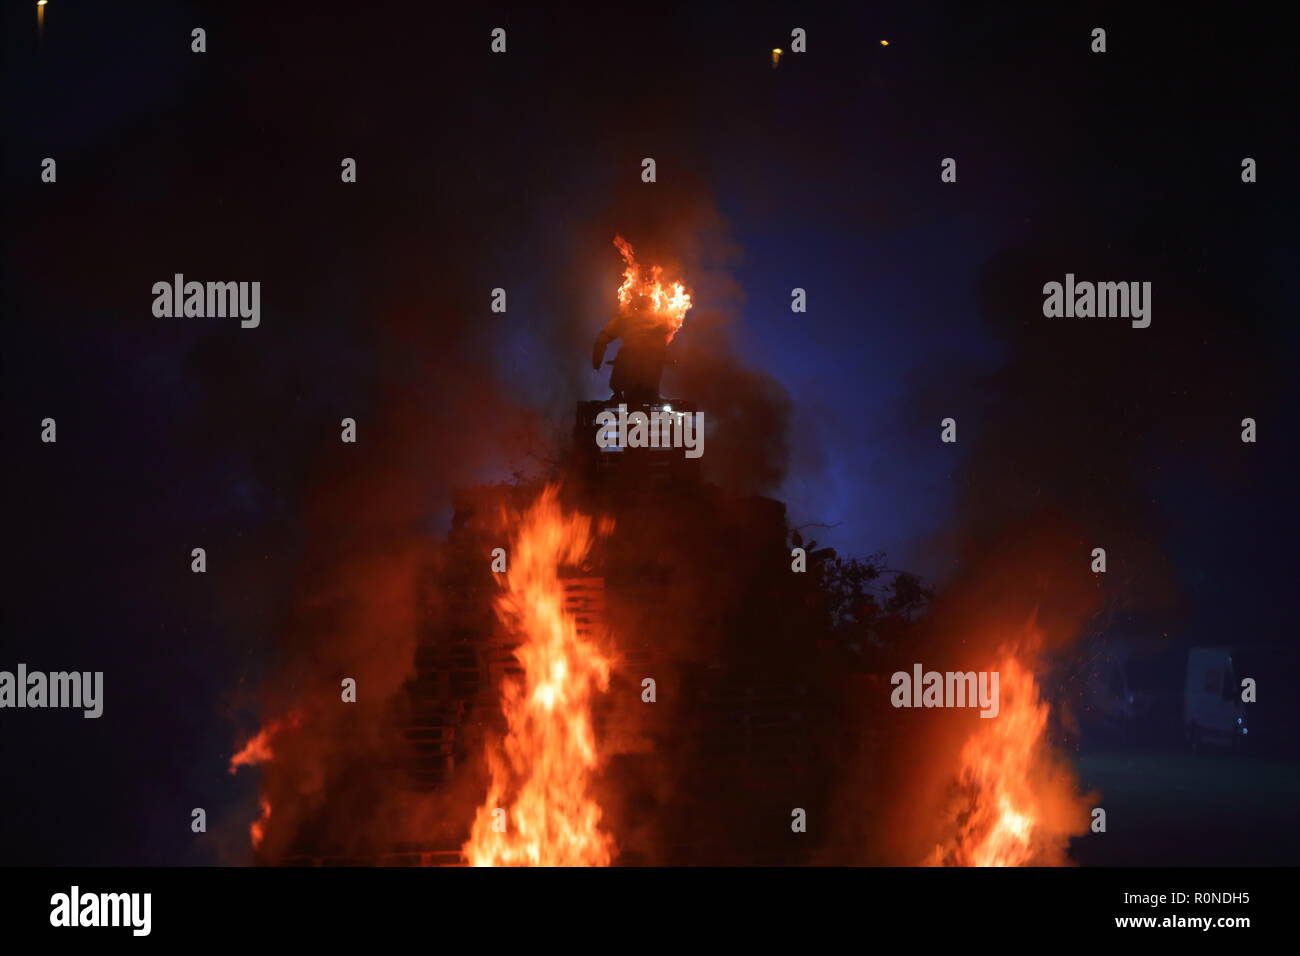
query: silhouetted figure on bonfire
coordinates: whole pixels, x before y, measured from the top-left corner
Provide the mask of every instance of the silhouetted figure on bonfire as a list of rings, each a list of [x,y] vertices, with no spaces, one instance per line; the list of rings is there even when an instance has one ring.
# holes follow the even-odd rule
[[[671,335],[662,319],[652,315],[621,312],[599,332],[593,347],[592,367],[597,370],[601,368],[608,345],[620,337],[623,343],[614,361],[610,378],[611,398],[631,405],[658,402],[660,381],[667,358],[667,348]]]

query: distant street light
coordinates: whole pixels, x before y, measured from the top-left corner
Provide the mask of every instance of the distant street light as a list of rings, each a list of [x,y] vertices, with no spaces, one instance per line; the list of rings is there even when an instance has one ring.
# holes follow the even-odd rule
[[[47,0],[37,0],[38,37],[38,44],[43,38],[44,10]]]

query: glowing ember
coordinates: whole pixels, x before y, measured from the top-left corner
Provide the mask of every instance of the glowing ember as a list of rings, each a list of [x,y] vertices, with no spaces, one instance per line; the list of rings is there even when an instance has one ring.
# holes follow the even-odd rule
[[[255,849],[260,846],[265,834],[265,829],[271,813],[271,806],[269,800],[263,795],[259,800],[261,817],[250,825],[250,837],[252,845]]]
[[[636,261],[632,247],[619,235],[613,241],[625,261],[624,279],[617,292],[621,312],[644,320],[652,320],[664,326],[667,334],[667,341],[671,341],[684,322],[686,313],[692,306],[691,296],[680,281],[667,283],[662,280],[662,266],[652,266],[647,276]]]
[[[935,849],[931,864],[956,866],[1064,865],[1069,837],[1086,831],[1087,800],[1078,793],[1074,772],[1053,752],[1046,735],[1050,707],[1042,701],[1034,675],[1014,649],[1005,647],[999,650],[1001,705],[997,718],[977,719],[979,724],[961,749],[946,839]],[[1020,653],[1029,653],[1038,641],[1030,641]]]
[[[497,602],[498,617],[521,641],[515,652],[524,672],[521,681],[508,681],[503,688],[503,710],[509,727],[504,741],[492,741],[487,752],[491,781],[486,800],[478,810],[464,854],[470,865],[609,865],[614,851],[613,839],[600,828],[602,810],[590,794],[590,781],[600,763],[591,720],[593,695],[608,688],[611,660],[578,632],[575,619],[565,611],[559,566],[580,564],[593,544],[591,518],[561,511],[555,486],[548,486],[525,515],[511,548],[504,592]]]

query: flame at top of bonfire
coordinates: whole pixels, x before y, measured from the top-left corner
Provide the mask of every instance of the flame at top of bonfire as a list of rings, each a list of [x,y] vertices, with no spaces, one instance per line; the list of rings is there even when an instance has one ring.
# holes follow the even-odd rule
[[[647,272],[637,263],[633,249],[623,237],[616,235],[614,242],[625,262],[623,281],[617,292],[620,312],[642,318],[653,318],[663,323],[667,329],[667,337],[669,342],[684,323],[686,312],[692,307],[692,298],[681,281],[666,282],[662,277],[663,269],[660,265],[651,266]]]

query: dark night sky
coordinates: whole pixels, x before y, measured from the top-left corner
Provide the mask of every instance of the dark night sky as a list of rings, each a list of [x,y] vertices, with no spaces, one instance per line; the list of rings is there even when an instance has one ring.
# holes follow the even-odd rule
[[[1237,5],[1227,14],[1136,19],[1122,5],[1027,13],[1010,7],[844,12],[747,5],[542,14],[495,7],[459,16],[366,3],[337,16],[328,5],[53,3],[39,52],[29,4],[5,10],[4,430],[11,571],[6,576],[1,664],[108,671],[110,720],[6,713],[0,738],[0,859],[16,862],[167,862],[207,860],[183,828],[191,806],[228,807],[251,791],[223,771],[236,726],[250,726],[248,690],[274,659],[276,625],[308,539],[301,514],[341,416],[376,409],[381,385],[402,382],[437,447],[399,452],[392,465],[434,478],[419,510],[433,535],[444,530],[450,486],[508,476],[520,457],[474,441],[502,421],[563,420],[575,397],[600,393],[584,357],[612,290],[614,229],[638,241],[628,190],[662,188],[714,242],[691,254],[699,309],[724,308],[737,357],[781,385],[793,409],[787,477],[770,493],[788,502],[792,521],[835,524],[819,538],[852,555],[882,550],[941,585],[957,559],[955,528],[970,523],[969,475],[996,475],[988,451],[1046,429],[1042,455],[1074,442],[1041,481],[1068,509],[1070,484],[1053,483],[1078,453],[1096,470],[1078,478],[1105,507],[1111,477],[1174,571],[1178,627],[1188,643],[1266,634],[1289,641],[1294,621],[1296,409],[1293,36]],[[1042,283],[1073,271],[1082,278],[1155,280],[1153,328],[1052,327],[1036,310]],[[200,279],[262,279],[264,327],[152,317],[150,285],[179,271]],[[809,52],[771,69],[768,54],[797,25],[808,30]],[[196,540],[219,569],[198,582],[186,567]],[[501,284],[512,296],[507,317],[487,313],[487,290]],[[1243,454],[1236,421],[1257,416],[1261,442]],[[938,443],[938,420],[952,414],[961,424],[957,449]],[[487,54],[489,29],[509,29],[509,55]],[[660,184],[636,183],[643,155],[658,158]],[[340,157],[358,157],[360,183],[338,183]],[[36,440],[45,415],[59,420],[57,448]],[[1108,28],[1110,53],[1088,53],[1091,27]],[[43,156],[59,160],[57,186],[37,181]],[[959,183],[939,184],[939,160],[957,157]],[[1260,183],[1240,183],[1241,157],[1259,160]],[[209,53],[189,53],[191,27],[207,28]],[[789,312],[792,287],[808,289],[809,313]],[[1025,427],[998,438],[1010,407]]]

